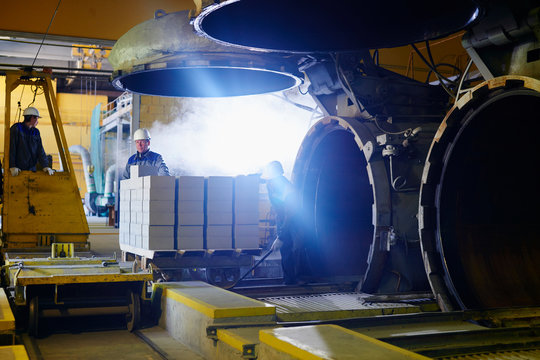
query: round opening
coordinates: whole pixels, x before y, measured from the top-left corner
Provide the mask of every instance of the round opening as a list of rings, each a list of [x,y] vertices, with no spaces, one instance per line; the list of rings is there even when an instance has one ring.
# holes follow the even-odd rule
[[[536,227],[540,214],[539,206],[540,190],[535,168],[540,162],[537,134],[540,130],[540,124],[537,120],[540,107],[540,94],[525,90],[503,92],[493,97],[475,111],[469,112],[446,155],[440,188],[437,196],[439,245],[444,264],[451,283],[451,290],[464,308],[538,305],[540,301],[540,249]]]
[[[457,0],[443,10],[433,1],[422,0],[410,1],[380,1],[362,2],[355,0],[344,0],[339,2],[302,0],[289,1],[285,0],[264,1],[260,0],[228,1],[220,6],[213,6],[199,16],[196,20],[195,26],[197,30],[218,41],[246,47],[297,52],[334,51],[342,51],[375,48],[393,47],[444,36],[464,28],[477,18],[479,11],[475,2],[471,0]]]
[[[113,84],[116,88],[140,94],[174,97],[224,97],[261,94],[285,90],[297,86],[300,80],[289,74],[257,69],[218,67],[193,67],[191,68],[170,68],[135,72],[120,76],[113,80]]]
[[[306,228],[314,230],[304,239],[307,252],[307,262],[313,275],[334,278],[341,276],[362,276],[366,271],[369,249],[373,239],[372,211],[373,193],[366,168],[367,162],[352,133],[339,128],[326,134],[311,151],[306,164],[308,169],[304,175],[304,179],[297,179],[299,184],[305,184],[301,190],[304,201],[304,208],[308,210]]]

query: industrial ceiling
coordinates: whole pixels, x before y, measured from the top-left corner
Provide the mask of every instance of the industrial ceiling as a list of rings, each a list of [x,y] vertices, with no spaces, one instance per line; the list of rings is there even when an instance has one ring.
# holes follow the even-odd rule
[[[109,76],[112,69],[107,60],[108,52],[118,38],[134,26],[153,17],[156,10],[161,9],[167,12],[171,12],[195,8],[192,0],[155,0],[151,1],[139,0],[99,0],[88,2],[69,0],[31,0],[18,2],[14,1],[6,2],[0,15],[0,69],[11,69],[23,66],[51,67],[58,78],[58,90],[65,92],[85,92],[89,85],[98,93],[116,97],[120,92],[112,87],[109,81]],[[93,84],[88,85],[89,78]],[[82,46],[78,49],[74,44]],[[94,49],[85,46],[96,47]]]

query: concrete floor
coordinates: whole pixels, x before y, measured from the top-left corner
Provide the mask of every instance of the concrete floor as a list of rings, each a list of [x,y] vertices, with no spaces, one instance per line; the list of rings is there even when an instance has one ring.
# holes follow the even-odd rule
[[[156,326],[154,327],[140,330],[139,333],[149,340],[159,351],[154,350],[150,345],[135,334],[124,330],[95,331],[75,333],[60,333],[51,335],[35,340],[34,351],[29,351],[30,359],[76,360],[119,359],[135,360],[139,359],[150,360],[160,360],[164,357],[168,359],[191,360],[204,360],[201,356],[195,353],[184,345],[174,339],[162,328]]]
[[[90,229],[90,234],[89,239],[91,250],[96,256],[113,256],[115,251],[119,259],[121,255],[121,251],[119,247],[119,242],[118,229],[107,225],[108,218],[104,217],[87,217],[88,224]]]

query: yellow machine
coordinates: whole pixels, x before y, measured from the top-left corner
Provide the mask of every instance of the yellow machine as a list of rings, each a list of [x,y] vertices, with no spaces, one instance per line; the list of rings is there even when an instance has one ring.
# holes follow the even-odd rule
[[[9,169],[10,137],[10,126],[14,123],[11,112],[12,92],[21,85],[32,87],[36,94],[42,91],[46,100],[57,145],[61,169],[50,176],[44,172],[23,171],[13,178],[8,170],[4,172],[2,215],[2,235],[0,241],[3,264],[2,269],[2,281],[19,313],[24,314],[28,311],[28,331],[32,334],[38,333],[40,317],[57,316],[125,313],[129,330],[136,329],[140,319],[140,298],[145,295],[145,283],[152,280],[151,272],[134,272],[130,263],[121,264],[114,258],[92,256],[88,242],[89,228],[84,212],[51,80],[50,75],[30,70],[6,72],[6,83],[4,137],[4,158],[2,162],[4,169]]]

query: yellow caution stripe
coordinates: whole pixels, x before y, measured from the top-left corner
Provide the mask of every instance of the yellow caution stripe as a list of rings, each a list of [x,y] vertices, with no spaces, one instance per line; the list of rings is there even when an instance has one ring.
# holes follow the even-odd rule
[[[336,325],[317,325],[311,326],[280,328],[269,330],[260,330],[259,335],[260,342],[278,351],[299,359],[318,360],[333,358],[350,358],[371,360],[375,358],[386,359],[430,359],[421,355],[395,346]]]

